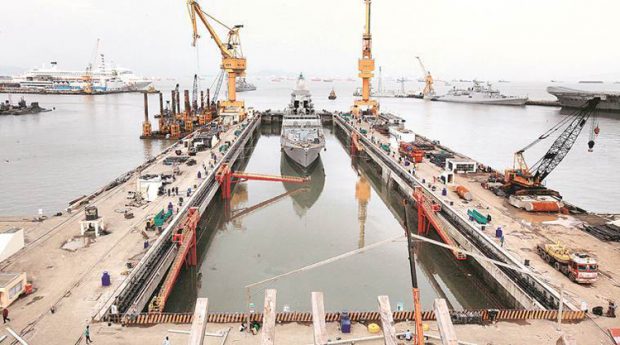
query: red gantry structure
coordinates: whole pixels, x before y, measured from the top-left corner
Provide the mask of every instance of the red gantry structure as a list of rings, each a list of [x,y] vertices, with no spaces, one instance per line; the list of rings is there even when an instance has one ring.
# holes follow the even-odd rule
[[[310,177],[283,176],[259,174],[244,172],[233,172],[228,164],[223,163],[216,174],[216,180],[220,183],[222,190],[222,199],[231,199],[231,186],[233,182],[241,182],[251,180],[294,183],[302,184],[310,181]],[[238,181],[233,181],[234,177]]]
[[[184,221],[178,225],[174,232],[172,237],[173,245],[177,246],[177,253],[168,273],[159,292],[151,301],[149,308],[149,313],[160,313],[164,311],[165,305],[184,264],[187,266],[197,266],[196,232],[198,223],[200,219],[200,213],[197,207],[193,207],[188,210],[187,216]]]
[[[437,214],[441,209],[441,205],[431,201],[427,197],[420,187],[414,189],[414,199],[416,200],[418,217],[418,233],[421,235],[427,234],[432,226],[443,241],[446,244],[452,247],[458,247],[454,241],[445,231],[442,226],[442,222],[439,218]],[[457,260],[464,260],[468,257],[459,250],[454,249],[452,252],[454,256]]]

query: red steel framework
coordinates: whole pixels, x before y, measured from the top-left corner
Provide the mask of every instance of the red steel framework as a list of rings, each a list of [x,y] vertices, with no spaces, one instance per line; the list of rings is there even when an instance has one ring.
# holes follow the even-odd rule
[[[220,183],[222,190],[222,199],[231,199],[231,186],[233,182],[233,178],[237,179],[237,182],[252,180],[275,182],[297,183],[301,184],[310,181],[310,177],[283,176],[259,174],[243,172],[231,171],[229,164],[223,163],[216,173],[216,180]]]
[[[165,305],[184,264],[187,266],[197,266],[196,232],[198,223],[200,219],[200,213],[197,207],[193,207],[188,210],[186,217],[183,222],[178,225],[174,232],[172,237],[173,245],[177,246],[178,250],[175,258],[161,288],[159,292],[152,300],[149,306],[149,313],[158,313],[163,312]]]
[[[442,222],[438,219],[437,212],[441,211],[441,206],[433,201],[429,200],[420,187],[416,187],[413,194],[414,199],[416,200],[418,217],[418,234],[423,235],[427,234],[432,226],[443,241],[444,243],[453,247],[458,247],[454,241],[445,231],[442,226]],[[459,250],[452,250],[454,257],[458,260],[464,260],[468,257]]]

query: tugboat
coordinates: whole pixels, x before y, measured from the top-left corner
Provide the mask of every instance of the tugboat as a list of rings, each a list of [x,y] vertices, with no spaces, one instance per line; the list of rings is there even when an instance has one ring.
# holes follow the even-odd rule
[[[0,102],[0,115],[19,115],[34,114],[44,112],[48,112],[52,110],[40,107],[38,102],[31,102],[29,107],[24,99],[25,98],[21,98],[17,105],[12,105],[8,99],[3,103]]]
[[[310,93],[306,86],[305,80],[302,73],[300,74],[296,86],[291,95],[291,102],[285,112],[283,117],[281,137],[281,149],[285,152],[286,156],[303,168],[307,169],[316,161],[325,145],[325,140],[320,117],[315,113]]]
[[[332,89],[328,97],[329,100],[335,100],[337,97],[334,89],[332,87]]]

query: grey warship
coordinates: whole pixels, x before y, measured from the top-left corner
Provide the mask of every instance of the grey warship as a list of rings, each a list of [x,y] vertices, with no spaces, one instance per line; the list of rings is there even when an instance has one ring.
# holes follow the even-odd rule
[[[320,152],[325,146],[325,139],[319,115],[315,113],[310,93],[306,85],[303,74],[300,74],[295,87],[291,95],[291,101],[284,113],[282,125],[281,140],[281,148],[288,157],[303,168],[307,169],[312,166],[319,156]]]

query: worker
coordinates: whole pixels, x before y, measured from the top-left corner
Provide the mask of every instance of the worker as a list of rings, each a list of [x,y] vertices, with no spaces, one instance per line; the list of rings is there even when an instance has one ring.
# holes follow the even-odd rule
[[[201,177],[201,171],[198,171],[197,174],[197,178],[200,179],[201,179],[202,175]]]
[[[253,335],[254,335],[258,334],[261,327],[260,323],[256,321],[252,321],[251,326],[251,331]]]
[[[413,335],[412,333],[408,328],[404,335],[406,341],[410,341],[413,340]]]
[[[615,311],[617,307],[616,306],[614,301],[612,300],[610,300],[608,306],[608,308],[606,316],[608,317],[615,318],[616,316]],[[4,317],[4,314],[3,315]]]
[[[110,312],[110,317],[116,320],[118,313],[118,308],[115,302],[111,305]]]
[[[87,325],[85,329],[83,334],[87,345],[93,342],[90,337],[90,332],[89,325]]]
[[[4,307],[2,311],[3,321],[5,324],[8,320],[10,323],[11,319],[7,316],[9,315],[9,311],[8,308]]]
[[[162,344],[163,345],[170,345],[169,337],[167,336],[166,336]]]

